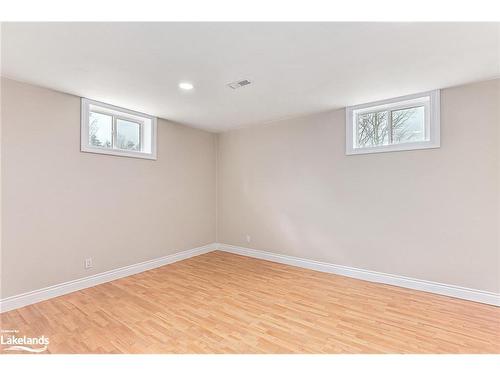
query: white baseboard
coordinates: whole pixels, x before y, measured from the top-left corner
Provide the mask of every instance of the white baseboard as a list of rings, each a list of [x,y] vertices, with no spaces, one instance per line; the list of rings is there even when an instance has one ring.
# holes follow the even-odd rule
[[[5,298],[0,300],[0,312],[5,312],[100,284],[142,272],[209,252],[217,249],[228,252],[314,270],[341,275],[374,282],[382,283],[434,293],[493,305],[500,306],[500,294],[457,286],[399,276],[345,266],[316,261],[231,245],[214,243],[147,261],[109,271],[45,288]]]
[[[207,245],[176,253],[151,260],[127,266],[86,277],[41,289],[5,298],[0,300],[0,312],[4,312],[52,298],[104,283],[159,267],[199,255],[216,250],[216,244],[209,244]]]
[[[217,249],[223,251],[261,259],[285,264],[333,274],[341,275],[373,282],[382,283],[412,289],[444,295],[467,300],[498,306],[500,306],[500,294],[452,285],[400,276],[362,269],[305,259],[242,247],[219,243]]]

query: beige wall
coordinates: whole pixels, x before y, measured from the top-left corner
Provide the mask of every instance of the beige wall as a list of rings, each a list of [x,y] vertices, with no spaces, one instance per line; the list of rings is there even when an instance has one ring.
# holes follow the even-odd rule
[[[437,149],[345,156],[345,116],[342,110],[273,123],[269,125],[225,132],[219,136],[218,168],[218,242],[333,263],[495,292],[499,292],[499,132],[500,80],[494,80],[443,90],[441,98],[441,125],[442,147]],[[246,234],[251,235],[251,243],[246,243]]]
[[[2,298],[185,250],[215,242],[215,135],[162,120],[158,122],[158,161],[100,155],[80,152],[80,98],[10,80],[2,79],[1,119],[2,123]],[[88,271],[83,266],[85,257],[93,257],[94,267]]]
[[[442,90],[442,145],[440,149],[365,155],[344,156],[344,111],[334,111],[216,135],[162,120],[158,124],[158,161],[80,153],[80,101],[77,97],[2,78],[1,118],[2,122],[2,255],[2,298],[37,289],[214,242],[216,229],[220,242],[334,263],[496,292],[500,291],[499,281],[500,201],[499,126],[500,80]],[[83,263],[85,257],[93,257],[94,268],[85,271]],[[215,167],[215,146],[219,144],[217,171]],[[246,234],[251,235],[251,243],[246,243]]]

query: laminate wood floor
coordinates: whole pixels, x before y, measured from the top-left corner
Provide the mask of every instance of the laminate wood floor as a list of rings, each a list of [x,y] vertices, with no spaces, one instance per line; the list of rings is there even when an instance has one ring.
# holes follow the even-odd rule
[[[44,335],[50,339],[48,353],[500,353],[500,308],[478,303],[303,269],[218,251],[200,256],[1,314],[2,329],[19,329],[18,335],[37,336]]]

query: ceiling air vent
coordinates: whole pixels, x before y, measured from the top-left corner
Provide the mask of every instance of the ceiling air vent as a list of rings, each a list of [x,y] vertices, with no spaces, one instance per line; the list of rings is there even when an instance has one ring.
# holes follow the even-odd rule
[[[239,81],[233,82],[226,85],[233,89],[237,89],[244,86],[251,84],[252,83],[248,80],[241,80]]]

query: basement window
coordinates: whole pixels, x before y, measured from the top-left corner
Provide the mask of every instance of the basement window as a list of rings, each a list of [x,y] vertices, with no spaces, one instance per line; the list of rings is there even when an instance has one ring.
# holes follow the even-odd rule
[[[346,155],[432,148],[440,148],[440,103],[439,90],[365,104],[346,108]]]
[[[148,115],[83,98],[81,100],[81,152],[87,152],[150,159],[156,159],[156,137],[157,129],[156,118]]]

